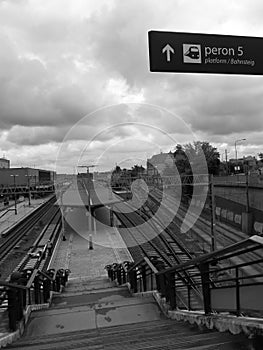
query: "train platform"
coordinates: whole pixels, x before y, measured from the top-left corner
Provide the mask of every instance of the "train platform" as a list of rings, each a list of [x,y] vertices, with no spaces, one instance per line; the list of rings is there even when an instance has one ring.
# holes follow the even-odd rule
[[[47,197],[39,199],[31,199],[31,204],[29,207],[28,201],[25,201],[17,203],[17,214],[15,214],[15,206],[13,205],[5,209],[2,208],[1,212],[0,210],[0,235],[11,229],[14,226],[35,210],[50,198],[50,196]]]
[[[90,219],[87,211],[82,211],[77,208],[74,208],[66,214],[67,220],[61,232],[61,236],[54,250],[54,256],[51,260],[48,268],[61,269],[70,269],[69,279],[62,293],[54,292],[49,306],[32,311],[23,336],[7,348],[26,350],[63,349],[67,348],[76,349],[82,348],[103,350],[128,349],[189,349],[211,350],[218,349],[226,350],[243,349],[248,349],[245,336],[241,334],[236,336],[229,334],[200,329],[175,320],[168,319],[152,293],[131,294],[127,284],[118,287],[115,282],[108,279],[105,266],[114,263],[133,260],[130,253],[116,228],[100,224],[98,219],[95,225],[89,225]],[[99,219],[99,211],[95,218]],[[70,224],[75,224],[75,230]]]
[[[77,189],[72,186],[63,192],[62,198],[56,203],[61,204],[65,207],[86,207],[90,206],[93,208],[104,206],[111,205],[122,202],[122,199],[111,192],[107,187],[97,186],[95,189],[89,190],[89,197],[87,190],[83,188],[81,189]]]
[[[69,276],[69,280],[78,279],[89,279],[106,276],[107,275],[105,267],[107,265],[115,263],[120,263],[124,261],[133,261],[133,260],[124,242],[117,229],[113,227],[109,227],[105,230],[99,230],[90,234],[88,230],[86,234],[80,234],[76,232],[68,226],[65,230],[64,236],[66,240],[60,240],[55,248],[55,256],[50,263],[49,268],[60,269],[70,269],[71,272]]]

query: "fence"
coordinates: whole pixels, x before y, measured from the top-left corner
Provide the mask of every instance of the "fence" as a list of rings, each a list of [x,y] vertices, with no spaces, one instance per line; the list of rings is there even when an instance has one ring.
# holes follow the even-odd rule
[[[161,268],[161,261],[153,262],[146,258],[136,264],[130,265],[116,264],[107,266],[108,274],[112,280],[116,279],[119,284],[129,282],[131,288],[134,293],[156,290],[166,299],[172,309],[200,310],[204,311],[206,315],[216,312],[226,312],[238,315],[244,315],[256,317],[263,315],[263,301],[261,297],[263,290],[263,238],[258,236],[253,236],[248,239],[230,246],[221,250],[201,256],[184,263],[165,270]]]

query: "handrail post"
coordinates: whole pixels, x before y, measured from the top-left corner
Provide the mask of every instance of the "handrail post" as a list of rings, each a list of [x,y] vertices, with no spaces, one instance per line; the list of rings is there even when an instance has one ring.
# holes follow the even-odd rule
[[[18,299],[18,314],[19,320],[22,319],[23,315],[23,311],[25,304],[24,306],[23,290],[19,289],[18,291],[17,289]]]
[[[29,287],[26,292],[27,294],[27,305],[31,305],[31,291],[30,287]]]
[[[112,266],[108,266],[107,269],[108,273],[108,277],[113,281],[113,271]]]
[[[50,295],[50,281],[46,278],[44,278],[43,281],[43,295],[44,303],[47,303],[48,300]]]
[[[154,288],[153,281],[154,283],[153,278],[153,273],[151,269],[150,278],[150,282],[151,290],[155,289]]]
[[[187,284],[187,288],[188,302],[188,309],[190,312],[191,308],[191,285],[189,284]]]
[[[205,314],[210,314],[212,310],[211,307],[211,293],[210,289],[209,270],[209,263],[207,262],[205,262],[201,264],[200,263],[199,267],[201,275],[202,290],[203,292],[204,308]]]
[[[9,326],[10,330],[15,331],[17,328],[16,323],[18,319],[18,304],[17,289],[13,288],[9,288],[8,291],[8,310],[9,322]]]
[[[122,267],[122,282],[123,284],[127,282],[126,270]]]
[[[40,297],[39,299],[40,295],[39,296],[40,289],[39,280],[39,276],[36,276],[34,282],[34,290],[35,304],[39,304],[40,301]]]
[[[122,267],[120,266],[118,266],[117,271],[117,281],[120,286],[122,283],[122,277],[121,279],[122,275],[121,277],[122,273],[122,270],[121,272]]]
[[[166,275],[162,274],[160,275],[159,275],[160,291],[162,297],[164,297],[166,293],[165,292],[165,276]]]
[[[142,281],[143,287],[143,291],[145,292],[147,291],[146,276],[146,267],[144,264],[141,268]]]
[[[134,270],[130,271],[129,274],[129,281],[131,285],[131,289],[132,289],[134,293],[137,293],[138,288],[137,287],[137,273],[135,268]]]
[[[60,275],[59,277],[58,273],[56,273],[55,280],[55,291],[58,292],[60,291]]]
[[[168,283],[168,287],[169,299],[170,305],[173,311],[176,307],[176,303],[175,288],[175,277],[173,273],[169,273],[167,277]]]
[[[239,275],[239,271],[238,267],[235,268],[236,276],[236,315],[239,316],[240,316],[240,292]]]
[[[113,266],[113,281],[116,280],[117,276],[116,266]]]
[[[159,293],[161,289],[160,286],[160,275],[155,275],[156,281],[156,288]]]

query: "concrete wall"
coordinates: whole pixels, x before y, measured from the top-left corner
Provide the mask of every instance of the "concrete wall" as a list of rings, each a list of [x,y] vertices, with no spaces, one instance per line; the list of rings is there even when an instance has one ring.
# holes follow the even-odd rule
[[[247,200],[246,193],[246,189],[245,187],[241,187],[221,186],[219,187],[215,186],[214,193],[215,191],[215,195],[236,202],[245,206],[246,206]],[[253,188],[249,187],[249,206],[258,210],[259,210],[263,211],[263,188]]]
[[[215,185],[220,184],[233,184],[231,185],[245,184],[246,182],[246,175],[244,174],[237,174],[239,175],[227,176],[222,176],[214,177],[214,183]],[[249,185],[263,187],[263,174],[261,175],[256,174],[252,174],[248,176]]]
[[[237,176],[219,177],[214,177],[214,183],[215,205],[217,220],[227,223],[249,234],[263,234],[263,175],[253,175],[249,176],[248,197],[248,201],[247,203],[246,175],[238,175]],[[208,199],[204,209],[205,213],[210,213],[209,199]],[[200,201],[194,199],[193,202],[197,207],[201,205]],[[247,205],[249,208],[249,214],[247,214]]]
[[[221,186],[215,186],[214,193],[215,191],[215,201],[217,214],[222,221],[226,221],[239,228],[244,227],[245,213],[247,209],[247,205],[249,205],[250,216],[249,220],[251,220],[249,232],[252,234],[263,234],[263,187],[248,187],[248,204],[247,201],[246,188],[233,185],[234,186],[224,185],[226,186],[219,185]]]

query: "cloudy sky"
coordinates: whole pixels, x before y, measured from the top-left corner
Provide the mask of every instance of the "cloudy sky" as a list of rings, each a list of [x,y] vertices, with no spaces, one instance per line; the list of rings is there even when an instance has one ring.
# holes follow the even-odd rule
[[[97,163],[99,170],[111,169],[115,164],[125,165],[139,163],[156,152],[168,151],[178,143],[190,142],[194,140],[205,140],[214,144],[222,154],[227,150],[230,158],[235,156],[234,149],[235,140],[247,138],[238,144],[238,156],[253,155],[263,151],[263,120],[262,116],[263,98],[263,76],[166,73],[153,73],[149,72],[148,45],[148,30],[155,30],[252,36],[263,37],[263,2],[259,0],[247,1],[220,0],[168,0],[164,1],[150,0],[0,0],[0,157],[4,154],[11,160],[12,166],[34,166],[42,168],[55,169],[59,172],[73,172],[77,165]]]

